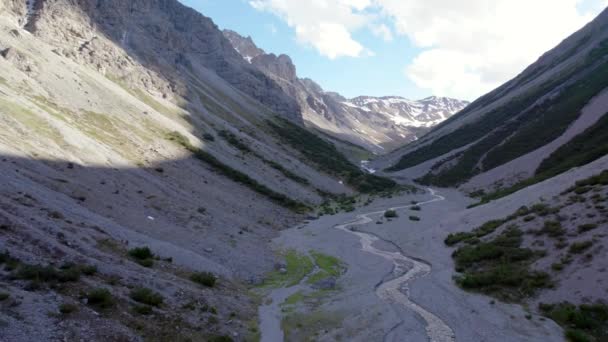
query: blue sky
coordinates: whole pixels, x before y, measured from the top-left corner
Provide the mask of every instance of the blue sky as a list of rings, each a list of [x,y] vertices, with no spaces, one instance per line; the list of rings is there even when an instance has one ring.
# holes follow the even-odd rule
[[[511,78],[542,54],[599,13],[607,5],[608,0],[497,0],[490,2],[483,0],[466,0],[455,2],[450,0],[186,0],[179,1],[212,18],[219,27],[232,29],[246,36],[250,35],[259,47],[268,52],[288,54],[293,59],[300,77],[308,77],[316,81],[326,90],[336,91],[348,97],[363,95],[398,95],[414,99],[432,95],[449,96],[472,100]]]

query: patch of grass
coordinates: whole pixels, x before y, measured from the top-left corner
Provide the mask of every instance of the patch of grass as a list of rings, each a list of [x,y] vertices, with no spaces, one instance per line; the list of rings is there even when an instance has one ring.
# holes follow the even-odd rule
[[[315,311],[308,313],[294,313],[284,316],[281,325],[284,332],[286,341],[314,341],[318,339],[317,332],[341,326],[341,324],[343,319],[341,314],[319,311]]]
[[[277,288],[282,287],[290,287],[297,284],[307,275],[313,270],[314,266],[312,260],[306,255],[300,254],[294,250],[289,250],[285,253],[286,267],[285,266],[286,272],[282,273],[275,271],[269,274],[266,278],[263,285],[267,287]]]
[[[163,298],[161,294],[154,291],[148,288],[141,287],[134,289],[130,292],[130,297],[137,302],[148,305],[153,306],[160,306],[163,302]]]
[[[312,210],[309,206],[301,202],[292,199],[283,194],[277,192],[260,183],[246,174],[231,167],[225,164],[209,153],[192,145],[187,138],[178,132],[172,132],[167,135],[167,139],[175,142],[188,150],[199,160],[213,167],[218,172],[236,182],[248,187],[252,190],[268,198],[274,202],[291,210],[300,213],[304,213]]]
[[[579,306],[566,302],[555,304],[539,304],[539,308],[543,314],[553,320],[565,329],[566,338],[570,341],[575,342],[596,342],[608,340],[608,306],[599,303],[595,304],[584,304]]]
[[[286,298],[286,299],[284,302],[285,305],[294,305],[298,303],[303,301],[305,298],[305,297],[302,291],[299,291],[295,293]]]
[[[213,273],[209,272],[195,272],[197,273],[193,273],[190,277],[190,280],[206,287],[212,287],[216,286],[217,278]]]
[[[94,306],[102,309],[106,309],[114,306],[114,299],[111,293],[108,289],[102,288],[97,288],[89,291],[86,295],[88,305]]]
[[[394,210],[388,210],[384,212],[384,217],[389,218],[394,218],[398,217],[398,215],[396,211]]]
[[[593,241],[589,240],[590,241],[576,242],[571,244],[569,249],[569,253],[574,254],[580,254],[587,250],[588,249],[593,245]]]
[[[314,251],[310,251],[310,253],[313,258],[314,263],[319,267],[319,271],[309,277],[306,281],[310,284],[313,284],[319,281],[332,277],[339,277],[341,273],[343,268],[342,263],[338,258],[328,255]]]

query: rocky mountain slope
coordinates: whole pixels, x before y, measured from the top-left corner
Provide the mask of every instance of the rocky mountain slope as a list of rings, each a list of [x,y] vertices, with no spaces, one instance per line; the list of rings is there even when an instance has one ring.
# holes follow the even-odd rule
[[[239,340],[255,334],[255,301],[243,286],[258,281],[278,260],[268,243],[277,231],[304,218],[311,208],[334,195],[391,188],[394,182],[366,174],[340,154],[332,144],[301,127],[299,106],[279,85],[241,57],[210,19],[172,0],[29,0],[0,0],[0,265],[0,339],[9,341],[92,340],[204,340],[227,335]],[[318,157],[331,160],[332,164],[320,164]]]
[[[231,30],[224,30],[224,34],[244,60],[256,67],[282,87],[284,91],[300,105],[302,119],[308,126],[317,128],[333,136],[362,146],[378,154],[382,154],[405,144],[416,140],[434,126],[440,123],[466,107],[468,102],[449,98],[431,97],[417,101],[413,101],[400,97],[373,97],[363,96],[352,99],[345,98],[339,94],[325,91],[312,80],[297,77],[296,67],[289,56],[269,54],[257,47],[250,37],[246,38]]]
[[[608,99],[605,90],[608,85],[608,12],[604,11],[595,20],[548,52],[514,79],[474,102],[460,113],[441,124],[422,139],[378,160],[376,167],[388,167],[389,171],[411,178],[419,178],[423,183],[444,186],[460,186],[469,191],[481,190],[490,191],[517,185],[516,189],[531,183],[551,177],[572,167],[583,165],[606,153],[605,138],[605,123],[608,110]]]

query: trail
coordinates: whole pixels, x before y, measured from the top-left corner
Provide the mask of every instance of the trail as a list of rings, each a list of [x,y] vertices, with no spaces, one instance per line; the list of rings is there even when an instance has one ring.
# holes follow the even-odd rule
[[[369,216],[385,214],[383,210],[357,215],[355,220],[335,226],[335,228],[359,236],[363,251],[382,257],[392,262],[394,266],[393,273],[398,274],[408,265],[411,265],[408,271],[404,274],[392,280],[387,281],[379,285],[376,289],[376,294],[383,300],[400,304],[421,316],[426,322],[426,332],[431,342],[452,342],[456,339],[453,330],[437,316],[410,300],[409,293],[408,283],[417,278],[428,275],[431,271],[431,267],[429,263],[406,256],[399,252],[390,252],[378,249],[373,246],[374,242],[381,240],[374,235],[352,230],[348,227],[367,224],[373,221]],[[443,196],[438,195],[434,190],[428,189],[434,199],[416,204],[418,206],[424,205],[445,200]],[[409,208],[415,205],[402,206],[389,208],[391,210],[396,210]]]

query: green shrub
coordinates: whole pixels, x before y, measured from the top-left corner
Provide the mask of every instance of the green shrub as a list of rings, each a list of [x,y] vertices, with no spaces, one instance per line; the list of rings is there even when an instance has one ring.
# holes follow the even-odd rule
[[[421,211],[421,207],[416,205],[417,206],[413,206],[409,208],[412,210],[415,211]]]
[[[97,273],[97,267],[93,265],[86,265],[81,268],[82,273],[88,276],[91,276]]]
[[[149,247],[145,247],[140,247],[131,249],[128,253],[131,258],[136,262],[142,266],[147,267],[153,267],[155,255],[152,252]]]
[[[539,308],[543,314],[552,319],[561,326],[565,328],[566,337],[571,341],[599,341],[605,341],[608,334],[606,330],[606,325],[608,322],[608,307],[604,304],[585,304],[578,306],[566,302],[555,304],[539,304]]]
[[[384,212],[384,217],[389,218],[393,218],[398,217],[398,215],[396,211],[394,210],[388,210]]]
[[[506,222],[503,220],[491,220],[493,221],[489,221],[474,229],[473,232],[478,237],[483,237],[492,233],[503,224]]]
[[[196,272],[198,273],[194,273],[190,276],[190,280],[201,285],[208,287],[214,287],[216,283],[217,279],[215,275],[213,273],[209,272]]]
[[[594,229],[598,228],[598,225],[596,224],[581,224],[583,225],[579,225],[578,230],[579,233],[583,233]]]
[[[153,313],[153,309],[151,306],[145,305],[137,305],[133,306],[133,312],[134,312],[141,315],[149,315]]]
[[[537,289],[551,286],[551,279],[547,273],[529,270],[530,264],[540,256],[540,252],[521,247],[523,232],[519,229],[513,226],[507,229],[492,240],[483,242],[481,241],[474,245],[468,245],[458,248],[452,255],[455,261],[457,271],[464,274],[456,278],[457,283],[463,288],[495,295],[505,300],[514,301],[533,294]]]
[[[0,292],[0,301],[3,301],[9,298],[11,296],[8,293]]]
[[[141,287],[132,290],[130,294],[130,298],[140,303],[145,304],[152,306],[160,306],[163,302],[163,298],[161,294],[153,291],[153,290],[146,288]]]
[[[134,248],[130,250],[129,250],[128,254],[133,258],[135,259],[142,260],[152,258],[154,258],[154,254],[151,251],[149,247],[137,247],[139,248]]]
[[[209,342],[233,342],[233,340],[231,337],[224,335],[218,335],[216,336],[211,336],[213,337],[209,338]]]
[[[89,305],[104,309],[112,307],[114,304],[114,300],[112,295],[109,290],[102,288],[96,288],[98,289],[93,289],[89,291],[86,295],[87,300]]]
[[[64,303],[59,306],[59,310],[61,314],[67,315],[78,310],[78,306],[74,304],[66,303]]]
[[[475,234],[466,232],[459,232],[455,233],[452,233],[448,235],[444,241],[445,245],[452,246],[462,241],[465,241],[472,238],[476,236]]]
[[[544,224],[543,228],[536,232],[538,236],[539,235],[547,235],[554,238],[559,237],[565,235],[566,231],[562,226],[560,222],[556,221],[545,221]]]
[[[409,220],[414,221],[421,221],[421,218],[417,216],[409,216]]]
[[[576,242],[571,245],[569,249],[569,253],[574,254],[578,254],[582,253],[593,245],[593,241],[585,241],[581,242]]]

